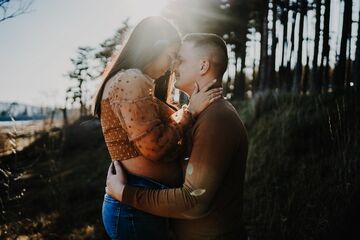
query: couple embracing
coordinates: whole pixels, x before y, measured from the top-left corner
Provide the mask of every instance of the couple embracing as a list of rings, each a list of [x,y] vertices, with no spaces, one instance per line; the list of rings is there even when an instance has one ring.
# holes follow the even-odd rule
[[[236,110],[222,95],[222,77],[227,68],[228,59],[226,43],[216,34],[198,33],[187,34],[182,39],[175,27],[163,17],[149,17],[142,20],[133,30],[119,53],[108,67],[95,98],[93,111],[100,119],[105,141],[112,161],[108,170],[102,213],[105,230],[111,239],[182,239],[245,239],[242,217],[243,201],[243,188],[248,148],[247,132]],[[155,96],[155,85],[159,78],[169,75],[169,71],[176,79],[174,86],[189,96],[189,104],[178,108]],[[164,96],[171,97],[171,81],[165,81]]]

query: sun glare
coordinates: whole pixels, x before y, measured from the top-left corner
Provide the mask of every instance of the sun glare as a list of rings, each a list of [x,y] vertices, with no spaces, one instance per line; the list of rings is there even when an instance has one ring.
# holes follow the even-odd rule
[[[139,10],[144,17],[148,16],[159,15],[161,14],[161,12],[170,0],[141,0],[143,1],[138,1],[140,6],[141,6],[141,10],[140,8]]]

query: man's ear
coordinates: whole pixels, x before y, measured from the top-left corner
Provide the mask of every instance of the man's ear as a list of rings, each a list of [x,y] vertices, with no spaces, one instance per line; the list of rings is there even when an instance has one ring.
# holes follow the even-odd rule
[[[207,73],[209,71],[210,67],[210,63],[207,59],[203,59],[201,62],[200,67],[200,74],[203,75]]]

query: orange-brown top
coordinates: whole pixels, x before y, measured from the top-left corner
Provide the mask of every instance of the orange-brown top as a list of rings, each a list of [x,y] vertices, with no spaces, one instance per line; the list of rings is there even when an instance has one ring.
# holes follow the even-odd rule
[[[154,96],[154,91],[155,85],[154,80],[137,69],[128,69],[118,73],[111,78],[104,89],[103,98],[101,105],[101,113],[100,120],[105,140],[112,160],[126,160],[141,155],[149,160],[156,161],[161,161],[165,159],[165,155],[174,151],[182,137],[185,128],[189,126],[191,122],[191,114],[183,108],[176,112],[166,104],[161,101]]]

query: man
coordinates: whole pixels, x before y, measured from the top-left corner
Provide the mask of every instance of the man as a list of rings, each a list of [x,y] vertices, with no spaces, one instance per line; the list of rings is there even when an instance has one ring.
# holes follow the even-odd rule
[[[173,224],[177,239],[244,239],[244,233],[242,219],[244,177],[245,173],[248,144],[247,134],[243,124],[237,112],[231,104],[225,99],[218,99],[209,105],[197,118],[190,131],[191,154],[186,168],[183,186],[178,188],[162,189],[144,189],[126,185],[125,175],[119,163],[115,161],[116,174],[109,172],[107,181],[108,187],[107,193],[111,195],[123,203],[152,214],[176,219]],[[189,95],[194,91],[195,80],[200,89],[216,78],[218,82],[213,87],[220,87],[222,77],[227,67],[228,58],[226,46],[223,40],[215,34],[198,34],[185,35],[183,43],[178,54],[178,63],[176,68],[177,76],[176,87]]]

